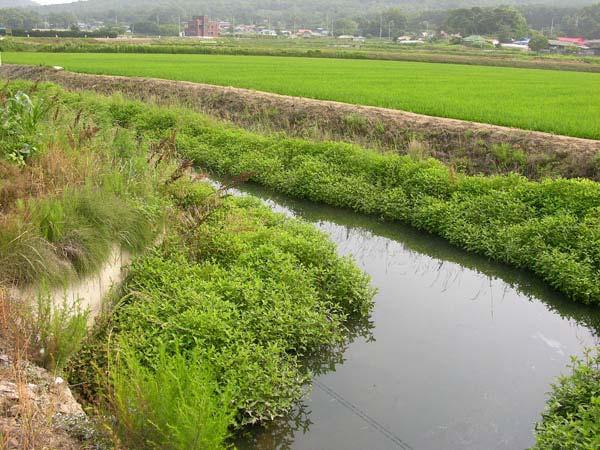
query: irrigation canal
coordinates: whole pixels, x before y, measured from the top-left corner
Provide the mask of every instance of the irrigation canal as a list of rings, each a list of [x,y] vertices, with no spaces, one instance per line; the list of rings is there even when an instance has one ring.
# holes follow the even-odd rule
[[[241,191],[260,197],[274,209],[312,222],[332,237],[342,254],[351,255],[370,276],[378,291],[370,332],[356,338],[342,351],[325,356],[315,365],[316,375],[313,388],[291,416],[266,428],[252,430],[236,444],[241,448],[266,450],[279,449],[317,450],[377,450],[390,449],[437,450],[526,449],[534,443],[533,428],[544,407],[550,385],[559,374],[564,373],[572,355],[581,355],[584,348],[600,343],[600,315],[587,308],[567,301],[528,273],[508,268],[454,248],[442,240],[397,224],[385,223],[347,211],[278,196],[253,185],[242,186]]]

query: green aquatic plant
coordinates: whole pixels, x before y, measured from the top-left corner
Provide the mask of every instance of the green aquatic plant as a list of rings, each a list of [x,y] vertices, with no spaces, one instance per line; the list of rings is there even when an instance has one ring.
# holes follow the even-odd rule
[[[347,327],[351,322],[368,320],[374,293],[367,278],[351,260],[338,256],[334,244],[311,225],[275,213],[255,199],[225,197],[190,235],[188,230],[169,239],[165,245],[136,260],[132,265],[110,323],[86,344],[79,358],[71,367],[72,379],[82,383],[87,393],[103,389],[93,385],[89,370],[95,365],[104,370],[110,365],[110,357],[106,353],[107,339],[114,335],[127,340],[129,348],[139,359],[141,365],[151,368],[162,351],[168,356],[184,354],[190,364],[202,364],[212,372],[222,394],[226,388],[230,397],[227,403],[234,412],[229,425],[237,427],[268,421],[285,414],[305,392],[304,385],[310,381],[310,372],[301,361],[306,357],[342,348],[349,335]],[[192,198],[204,202],[216,191],[206,185],[179,180],[167,190],[182,208],[193,208]]]
[[[600,447],[600,354],[597,349],[588,351],[583,358],[573,358],[570,374],[559,378],[558,382],[554,385],[545,410],[542,415],[542,421],[536,425],[536,439],[535,450],[543,450],[554,449],[559,450],[573,449],[592,450]]]

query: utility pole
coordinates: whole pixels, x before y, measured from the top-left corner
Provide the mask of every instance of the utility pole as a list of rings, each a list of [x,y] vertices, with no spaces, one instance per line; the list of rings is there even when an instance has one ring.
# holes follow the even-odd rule
[[[382,38],[383,16],[383,15],[384,14],[380,13],[380,19],[379,36],[380,41]]]

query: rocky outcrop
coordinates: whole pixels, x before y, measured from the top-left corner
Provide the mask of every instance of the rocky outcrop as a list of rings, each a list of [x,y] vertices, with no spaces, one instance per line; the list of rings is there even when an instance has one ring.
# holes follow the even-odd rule
[[[33,448],[38,449],[62,449],[71,450],[84,448],[82,441],[72,435],[75,429],[80,435],[80,429],[90,428],[89,434],[93,434],[87,417],[81,406],[74,398],[68,385],[63,378],[53,376],[48,371],[25,361],[15,362],[6,355],[0,355],[0,432],[3,439],[2,448],[9,449]]]

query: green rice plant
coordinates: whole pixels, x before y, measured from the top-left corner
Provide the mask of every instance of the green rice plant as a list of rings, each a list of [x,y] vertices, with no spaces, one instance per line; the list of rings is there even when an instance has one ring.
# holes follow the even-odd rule
[[[589,73],[451,64],[438,64],[422,62],[376,61],[285,57],[220,55],[84,53],[19,53],[8,52],[3,55],[7,63],[59,65],[73,71],[108,75],[138,76],[188,81],[253,89],[287,95],[398,109],[440,117],[446,117],[594,139],[600,138],[600,85],[597,81],[597,74]]]
[[[149,366],[140,361],[140,354],[124,341],[111,354],[108,383],[109,387],[105,398],[109,412],[115,418],[113,426],[122,444],[129,448],[145,448],[183,450],[204,449],[211,450],[225,448],[224,443],[229,435],[228,428],[234,412],[230,405],[230,393],[220,389],[210,366],[203,362],[200,355],[185,356],[176,351],[168,355],[164,346],[158,347],[156,357]]]
[[[541,422],[536,425],[536,443],[533,448],[537,450],[558,449],[580,449],[591,450],[600,447],[600,354],[597,348],[595,351],[589,350],[582,359],[573,358],[570,375],[559,377],[558,382],[554,385]]]

